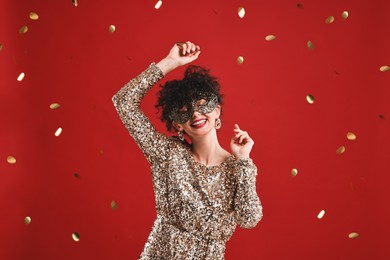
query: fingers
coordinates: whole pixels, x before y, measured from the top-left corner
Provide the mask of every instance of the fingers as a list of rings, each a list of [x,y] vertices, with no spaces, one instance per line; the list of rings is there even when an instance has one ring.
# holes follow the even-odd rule
[[[239,124],[235,124],[235,128],[233,130],[234,134],[233,139],[235,143],[242,144],[247,144],[245,143],[253,142],[253,140],[252,140],[247,132],[240,129],[238,125]]]
[[[200,47],[189,41],[185,42],[178,42],[177,45],[179,47],[180,51],[180,55],[185,56],[190,56],[199,55],[200,49]]]

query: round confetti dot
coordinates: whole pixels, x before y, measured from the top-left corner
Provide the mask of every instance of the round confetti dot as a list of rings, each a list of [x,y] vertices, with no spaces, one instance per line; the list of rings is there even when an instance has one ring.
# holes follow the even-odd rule
[[[109,31],[110,33],[114,33],[116,29],[115,25],[110,25],[109,27]]]
[[[385,72],[390,70],[390,67],[386,65],[385,66],[381,66],[380,69],[381,72]]]
[[[75,178],[80,179],[81,177],[78,173],[74,173],[73,175]]]
[[[309,104],[313,104],[314,102],[314,96],[310,94],[309,93],[306,97],[306,99]]]
[[[356,140],[357,137],[356,136],[353,132],[348,132],[347,135],[347,139],[350,140]]]
[[[29,17],[31,20],[38,20],[39,19],[39,15],[35,12],[30,12]]]
[[[342,19],[346,20],[347,19],[349,15],[348,11],[344,11],[341,16],[342,16]]]
[[[16,158],[13,156],[8,156],[7,158],[7,162],[10,164],[15,164],[16,162]]]
[[[162,1],[160,0],[155,4],[154,8],[157,9],[159,9],[162,5]]]
[[[80,236],[79,233],[75,232],[72,234],[72,239],[77,242],[80,240]]]
[[[113,202],[112,200],[111,205],[112,210],[117,210],[118,208],[118,206],[116,202],[114,200]]]
[[[298,170],[294,168],[291,170],[291,176],[295,177],[298,173]]]
[[[301,9],[305,8],[303,6],[303,4],[299,3],[298,3],[296,6]]]
[[[318,219],[322,219],[324,217],[325,213],[324,209],[323,211],[322,209],[317,216]]]
[[[332,16],[330,16],[326,18],[325,22],[326,24],[330,24],[334,22],[334,17]]]
[[[245,9],[243,7],[239,7],[241,8],[238,8],[238,15],[241,19],[242,18],[245,16]]]
[[[240,55],[237,59],[237,63],[240,64],[242,64],[244,62],[244,58],[241,56]]]
[[[267,35],[265,38],[266,41],[272,41],[276,39],[276,36],[272,35]]]
[[[308,49],[313,50],[314,48],[314,47],[313,43],[309,40],[307,43],[307,45]]]
[[[21,82],[24,78],[25,77],[25,73],[23,71],[22,74],[21,72],[17,78],[17,81]]]
[[[385,116],[382,114],[380,114],[379,117],[380,119],[385,120]]]
[[[336,151],[337,154],[343,154],[345,152],[346,148],[344,146],[340,146]]]
[[[32,219],[31,221],[31,217],[27,216],[28,217],[25,217],[24,221],[26,225],[27,223],[27,225],[31,223]]]
[[[357,238],[359,235],[358,233],[354,232],[351,233],[347,236],[351,239]]]
[[[72,0],[72,4],[77,7],[78,5],[78,4],[77,0]]]
[[[58,109],[60,106],[61,105],[57,103],[53,103],[49,106],[51,110],[52,109],[55,110],[53,109]]]
[[[57,129],[54,135],[58,137],[59,136],[60,136],[62,132],[62,128],[61,127]]]
[[[23,26],[19,29],[19,33],[21,34],[25,34],[28,30],[28,28],[25,24],[25,26]]]

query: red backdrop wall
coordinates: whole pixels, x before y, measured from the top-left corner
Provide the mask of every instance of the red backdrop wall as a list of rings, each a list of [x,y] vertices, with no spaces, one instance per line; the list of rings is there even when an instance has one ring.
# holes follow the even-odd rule
[[[206,66],[220,79],[225,97],[223,124],[218,136],[226,149],[235,122],[251,134],[256,143],[252,156],[259,169],[258,192],[264,205],[264,218],[254,230],[238,229],[227,245],[226,259],[388,259],[390,255],[388,244],[390,149],[390,72],[386,66],[390,66],[390,2],[385,0],[367,1],[337,0],[319,1],[252,1],[234,0],[164,1],[159,9],[154,8],[158,0],[116,1],[71,1],[20,1],[2,0],[0,11],[0,192],[0,259],[136,259],[141,252],[155,217],[152,183],[147,162],[121,123],[111,102],[111,97],[121,86],[148,66],[150,62],[162,59],[176,41],[190,40],[201,45],[202,53],[196,64]],[[160,131],[165,131],[163,124],[159,122],[154,107],[156,86],[141,106]],[[182,77],[182,68],[170,74],[162,81]],[[246,15],[241,19],[237,11],[242,6]],[[354,141],[347,138],[349,131],[357,137]],[[61,106],[54,110],[48,106],[56,102]],[[268,41],[264,38],[273,34],[277,39]],[[63,132],[58,136],[53,135],[60,126]],[[314,103],[307,102],[307,95],[314,97]],[[242,64],[236,63],[239,56],[245,58]],[[22,72],[26,75],[21,81],[16,80]],[[316,217],[323,209],[326,214],[321,218]],[[342,153],[336,152],[342,145],[346,150]],[[109,32],[110,24],[115,26],[115,32]],[[348,11],[348,17],[341,18],[344,11]],[[299,174],[290,174],[295,168]]]

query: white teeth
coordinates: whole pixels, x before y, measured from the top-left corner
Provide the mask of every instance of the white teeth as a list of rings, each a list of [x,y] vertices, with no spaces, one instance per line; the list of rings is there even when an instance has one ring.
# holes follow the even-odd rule
[[[205,120],[201,120],[193,123],[192,125],[195,126],[203,123],[206,122],[206,118]]]

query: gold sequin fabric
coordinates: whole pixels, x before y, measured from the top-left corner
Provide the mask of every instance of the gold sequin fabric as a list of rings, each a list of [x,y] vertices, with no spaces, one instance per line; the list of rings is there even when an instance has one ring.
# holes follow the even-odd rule
[[[149,236],[139,259],[224,259],[226,241],[232,236],[237,224],[244,228],[254,228],[262,217],[262,207],[256,191],[256,183],[257,169],[251,159],[236,160],[233,155],[220,164],[213,166],[207,166],[194,160],[188,143],[183,142],[174,136],[170,137],[158,132],[140,109],[140,102],[151,87],[157,83],[164,76],[162,72],[153,62],[147,69],[120,89],[113,97],[113,103],[123,123],[140,148],[150,164],[155,195],[157,216]]]

